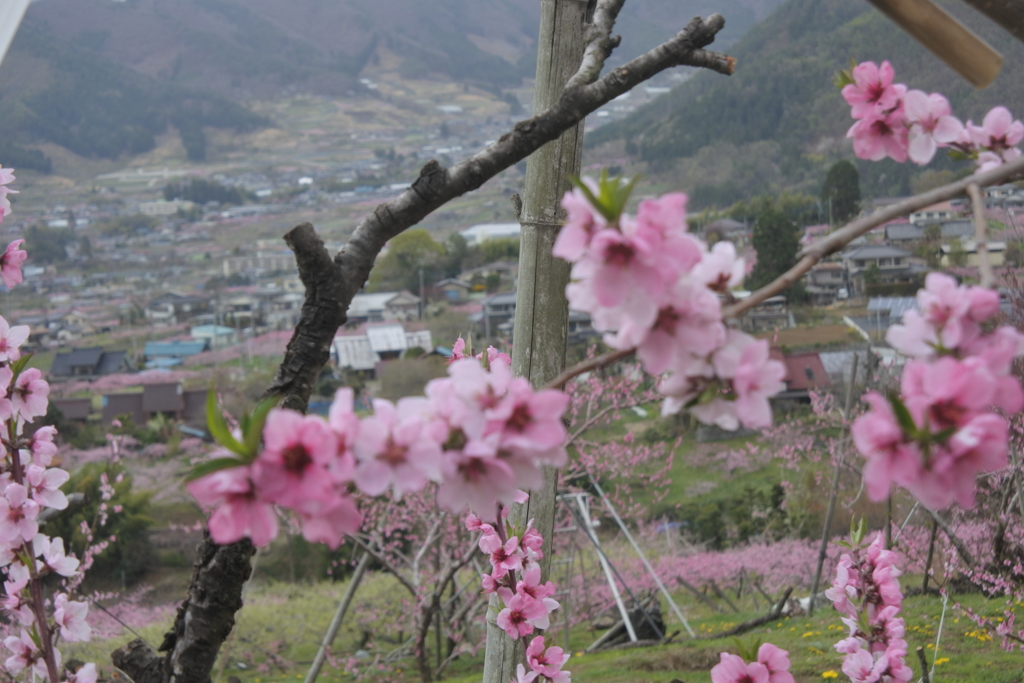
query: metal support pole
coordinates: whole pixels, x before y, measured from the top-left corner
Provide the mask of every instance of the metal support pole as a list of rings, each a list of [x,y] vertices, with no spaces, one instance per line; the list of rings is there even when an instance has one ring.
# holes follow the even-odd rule
[[[628,612],[617,586],[612,569],[592,529],[592,521],[589,514],[589,507],[584,496],[575,496],[575,502],[578,509],[584,531],[594,545],[598,552],[598,559],[604,573],[623,622],[631,641],[635,643],[638,639]]]
[[[325,661],[327,652],[336,637],[342,622],[371,559],[369,553],[364,552],[353,574],[347,589],[330,624],[312,664],[305,678],[304,683],[314,683]]]
[[[640,548],[632,535],[620,517],[605,493],[593,476],[588,475],[592,484],[597,492],[606,508],[613,517],[639,557],[661,592],[667,600],[673,611],[684,626],[691,638],[695,637],[695,634],[681,611]]]

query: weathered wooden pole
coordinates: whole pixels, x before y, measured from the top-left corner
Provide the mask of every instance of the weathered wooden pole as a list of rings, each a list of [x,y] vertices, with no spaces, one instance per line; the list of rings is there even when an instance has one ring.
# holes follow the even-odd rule
[[[515,375],[526,377],[536,387],[554,378],[564,369],[568,330],[568,304],[564,294],[569,278],[569,264],[553,256],[551,250],[565,215],[559,200],[570,187],[569,176],[578,175],[581,167],[584,125],[582,121],[556,140],[543,146],[528,158],[525,193],[517,212],[521,225],[520,265],[513,339],[512,368]],[[594,0],[541,0],[541,17],[538,41],[538,58],[533,107],[534,114],[544,111],[557,100],[565,84],[578,69],[583,56],[585,23]],[[544,538],[542,573],[546,580],[549,568],[558,472],[550,468],[545,471],[543,486],[530,492],[530,501],[511,510],[510,521],[523,524],[531,518]],[[496,609],[488,611],[484,683],[506,683],[513,678],[516,664],[521,662],[522,647],[495,624]],[[497,605],[497,597],[492,595],[492,605]]]

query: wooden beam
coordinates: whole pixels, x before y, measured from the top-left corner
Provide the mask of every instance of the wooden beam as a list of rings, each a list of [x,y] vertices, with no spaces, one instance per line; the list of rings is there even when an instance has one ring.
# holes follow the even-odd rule
[[[980,89],[990,84],[998,74],[1003,63],[1003,57],[987,43],[930,0],[868,0],[905,31],[921,43],[975,87]]]
[[[967,4],[986,15],[990,19],[1009,32],[1020,41],[1024,42],[1024,0],[964,0]]]

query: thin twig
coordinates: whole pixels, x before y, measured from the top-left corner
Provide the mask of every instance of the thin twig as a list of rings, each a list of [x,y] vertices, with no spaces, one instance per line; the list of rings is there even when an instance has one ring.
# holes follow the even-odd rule
[[[893,541],[894,545],[898,541],[903,531],[909,522],[911,518],[916,511],[920,503],[919,501],[915,501],[915,503],[900,529]]]
[[[660,400],[660,397],[635,403],[625,407],[614,404],[610,404],[585,421],[583,425],[566,440],[564,447],[568,447],[589,428],[608,413],[614,410],[627,410],[649,404]]]
[[[381,564],[387,572],[393,575],[413,596],[417,596],[417,588],[405,577],[401,573],[398,569],[367,543],[357,535],[350,535],[349,537],[375,560]]]
[[[893,219],[910,213],[935,203],[963,195],[971,183],[983,187],[1000,183],[1024,171],[1024,156],[986,172],[977,173],[961,180],[909,198],[854,221],[814,243],[797,254],[800,261],[788,271],[746,298],[723,309],[723,317],[737,317],[794,284],[816,264],[825,257],[840,250],[854,239]]]
[[[542,387],[548,389],[554,388],[559,389],[572,379],[587,372],[606,367],[614,363],[633,355],[635,349],[631,348],[624,350],[616,350],[584,361],[566,370]]]

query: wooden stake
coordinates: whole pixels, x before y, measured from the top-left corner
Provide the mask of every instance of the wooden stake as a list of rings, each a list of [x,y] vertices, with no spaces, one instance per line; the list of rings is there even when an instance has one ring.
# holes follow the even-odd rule
[[[568,303],[565,297],[565,288],[569,281],[570,264],[553,256],[551,251],[565,215],[560,205],[561,198],[571,187],[568,178],[581,172],[584,126],[581,122],[556,140],[543,146],[528,158],[526,184],[521,208],[516,206],[521,226],[520,266],[515,316],[512,367],[514,375],[527,377],[534,387],[539,387],[559,375],[564,368],[568,330]],[[579,70],[585,45],[583,34],[589,6],[588,0],[542,0],[533,112],[541,112],[557,101],[565,84]],[[541,576],[547,579],[551,552],[558,471],[545,467],[543,486],[532,491],[526,504],[513,506],[509,522],[524,525],[531,517],[544,539]],[[522,644],[512,639],[494,623],[498,609],[490,609],[487,618],[487,637],[483,683],[504,683],[515,678],[515,666],[522,661]],[[492,596],[491,605],[497,607],[497,596]]]
[[[872,4],[974,86],[979,89],[988,86],[997,76],[1003,63],[1003,57],[987,43],[930,0],[869,0]]]
[[[1001,26],[1019,40],[1024,42],[1024,0],[965,0],[965,2],[986,15],[990,19]]]

